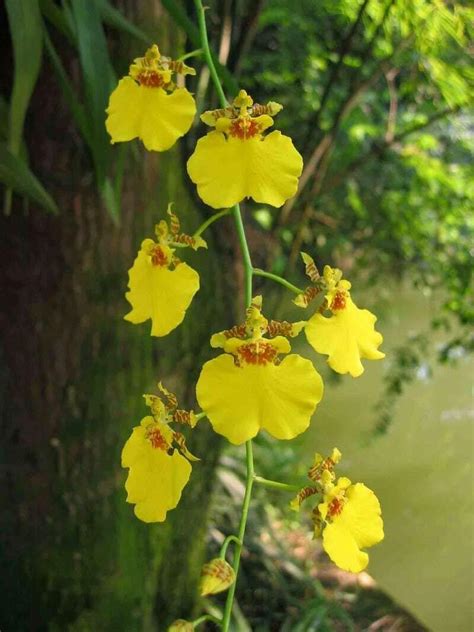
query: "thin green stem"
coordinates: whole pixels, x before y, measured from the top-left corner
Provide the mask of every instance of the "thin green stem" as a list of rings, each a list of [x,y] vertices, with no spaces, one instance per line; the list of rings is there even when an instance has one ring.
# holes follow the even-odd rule
[[[261,485],[271,488],[289,492],[300,492],[301,487],[271,480],[258,476],[254,476],[254,482]]]
[[[225,539],[220,551],[219,556],[221,559],[225,559],[228,547],[231,542],[235,542],[237,545],[241,545],[241,541],[234,535],[230,535],[225,538]]]
[[[193,235],[193,237],[199,236],[213,223],[218,220],[222,217],[228,215],[232,212],[232,209],[225,209],[214,214],[204,222],[198,228]]]
[[[203,53],[203,49],[199,47],[199,49],[194,50],[179,57],[177,61],[184,61],[187,59],[197,56],[201,55]]]
[[[238,542],[236,542],[233,564],[236,580],[229,589],[224,610],[221,628],[223,632],[228,632],[231,619],[242,549],[248,516],[254,478],[254,467],[252,443],[250,439],[246,444],[246,484],[238,535]],[[253,267],[239,205],[237,203],[232,210],[243,259],[245,280],[245,297],[247,308],[252,302],[252,289]],[[205,13],[201,0],[194,0],[198,17],[201,42],[207,64],[222,107],[227,107],[227,101],[215,67],[209,45],[206,26]]]
[[[243,259],[245,276],[245,298],[246,306],[249,307],[252,301],[252,287],[253,273],[254,269],[252,264],[251,257],[247,241],[239,204],[238,204],[233,207],[234,220],[238,236]]]
[[[222,622],[222,632],[228,632],[231,619],[234,599],[239,569],[240,564],[240,560],[247,522],[250,503],[254,478],[253,447],[250,439],[246,444],[246,464],[247,472],[246,485],[241,517],[239,527],[238,538],[239,542],[236,544],[233,563],[233,567],[236,577],[235,581],[229,589],[224,610]]]
[[[254,267],[253,272],[254,275],[263,277],[268,278],[282,285],[288,289],[296,294],[300,294],[303,293],[303,290],[292,284],[282,277],[278,275],[262,270]]]
[[[201,419],[208,416],[207,415],[205,412],[201,412],[196,414],[195,413],[196,420],[199,421]]]
[[[203,52],[217,93],[222,106],[223,107],[227,107],[227,101],[216,69],[213,61],[208,39],[205,17],[205,11],[203,6],[201,0],[195,0],[195,5],[197,13],[199,29]]]

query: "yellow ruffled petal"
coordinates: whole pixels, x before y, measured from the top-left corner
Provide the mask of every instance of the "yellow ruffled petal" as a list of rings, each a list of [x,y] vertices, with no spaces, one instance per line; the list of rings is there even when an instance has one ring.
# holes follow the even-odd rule
[[[176,507],[180,499],[182,491],[189,479],[191,472],[191,466],[187,460],[176,451],[170,456],[162,449],[153,447],[151,442],[146,437],[146,426],[154,422],[153,417],[146,417],[142,421],[140,426],[134,428],[122,451],[122,467],[130,468],[125,487],[127,491],[127,502],[135,504],[135,515],[144,522],[161,522],[165,520],[167,512]],[[170,429],[163,424],[160,429],[168,440],[168,432],[172,434]]]
[[[328,364],[335,371],[342,374],[349,373],[354,377],[360,376],[365,371],[360,358],[374,359],[382,359],[386,355],[377,349],[383,341],[383,336],[375,330],[376,316],[367,310],[358,308],[353,302],[351,298],[347,296],[345,308],[337,311],[329,318],[317,313],[310,318],[306,326],[305,330],[308,341],[317,352],[328,355]]]
[[[220,132],[211,132],[198,141],[195,151],[187,163],[187,168],[191,179],[197,186],[199,196],[207,204],[216,209],[230,207],[249,196],[256,201],[278,207],[295,194],[303,164],[302,159],[289,137],[283,135],[278,131],[274,131],[264,138],[258,137],[242,140],[232,137],[228,138]]]
[[[288,356],[278,365],[273,364],[236,366],[232,357],[225,353],[204,364],[196,388],[198,402],[208,417],[215,431],[223,435],[233,444],[240,444],[254,437],[260,429],[266,430],[277,439],[291,439],[305,431],[309,424],[312,415],[323,394],[323,385],[322,380],[310,361],[295,354]]]
[[[326,552],[334,563],[340,568],[347,571],[355,573],[360,572],[366,568],[368,564],[369,558],[368,554],[359,549],[354,539],[345,527],[341,526],[337,521],[325,527],[323,533],[323,546]]]
[[[147,150],[162,151],[169,149],[176,141],[188,131],[193,121],[196,111],[195,101],[191,94],[184,88],[178,88],[169,94],[161,88],[139,85],[130,77],[124,77],[119,83],[116,89],[112,92],[107,110],[106,128],[111,138],[111,143],[128,141],[138,137],[142,140]]]
[[[130,291],[126,293],[126,297],[132,306],[132,310],[123,318],[137,325],[151,318],[152,322],[151,336],[165,336],[182,322],[194,295],[199,290],[199,274],[185,263],[179,263],[174,270],[170,270],[166,267],[153,265],[145,251],[141,248],[129,272],[129,285]]]
[[[368,555],[359,549],[372,546],[383,540],[384,536],[380,504],[374,492],[361,483],[349,486],[346,492],[346,499],[341,514],[333,518],[333,522],[324,528],[323,537],[323,546],[330,557],[339,567],[352,572],[360,572],[368,565]]]
[[[142,88],[130,77],[124,77],[119,82],[116,88],[110,95],[108,107],[106,111],[108,115],[105,123],[107,131],[111,138],[111,143],[129,141],[139,136],[140,126],[142,99]]]

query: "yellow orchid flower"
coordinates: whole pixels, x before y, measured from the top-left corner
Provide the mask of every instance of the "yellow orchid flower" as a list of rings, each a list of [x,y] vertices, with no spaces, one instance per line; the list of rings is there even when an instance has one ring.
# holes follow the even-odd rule
[[[374,492],[361,483],[352,484],[348,478],[340,477],[335,486],[325,494],[323,502],[318,505],[318,510],[321,518],[327,523],[322,532],[324,549],[334,563],[342,569],[356,573],[362,571],[367,567],[369,560],[368,554],[360,549],[370,547],[380,542],[384,537],[383,526],[380,504]]]
[[[320,276],[312,259],[307,253],[302,253],[307,273],[313,284],[295,298],[294,303],[301,307],[306,307],[315,297],[324,291],[324,301],[320,309],[309,319],[305,328],[306,337],[311,346],[319,353],[328,355],[328,364],[335,371],[342,374],[348,373],[354,377],[360,376],[365,371],[360,358],[375,360],[384,358],[385,354],[377,349],[383,341],[382,335],[375,330],[376,316],[366,309],[359,309],[352,300],[350,293],[351,283],[342,279],[342,271],[325,265],[323,275]],[[327,317],[320,313],[321,309],[330,309],[331,316]]]
[[[373,491],[361,483],[352,484],[347,477],[339,477],[336,483],[334,469],[342,454],[335,448],[330,457],[324,458],[317,454],[313,465],[307,473],[314,485],[304,487],[290,504],[292,508],[298,510],[304,500],[315,495],[319,496],[319,501],[312,514],[315,537],[322,537],[323,547],[333,562],[342,569],[356,573],[366,569],[370,557],[361,549],[370,547],[382,541],[384,536],[380,504]]]
[[[138,138],[143,142],[147,150],[164,151],[173,146],[179,137],[187,133],[193,121],[196,111],[195,99],[186,88],[178,88],[172,80],[173,73],[184,75],[195,75],[195,70],[178,61],[162,56],[157,46],[153,45],[146,52],[144,57],[135,59],[129,70],[129,75],[121,79],[117,87],[111,94],[107,111],[106,128],[111,138],[112,143],[128,141]]]
[[[165,336],[183,321],[185,313],[200,285],[198,272],[180,260],[174,254],[177,247],[189,246],[194,249],[207,246],[205,241],[200,237],[192,237],[180,232],[179,220],[171,210],[170,205],[167,212],[170,217],[170,228],[164,219],[155,228],[157,241],[150,239],[144,240],[132,267],[129,271],[129,290],[125,296],[132,306],[132,310],[123,318],[136,325],[152,319],[151,336]]]
[[[291,348],[287,338],[297,335],[304,326],[304,321],[292,324],[285,321],[269,321],[261,314],[262,298],[257,295],[248,310],[245,323],[214,335],[211,339],[211,346],[224,348],[225,353],[205,363],[202,369],[196,388],[198,402],[208,417],[215,431],[224,436],[233,444],[240,444],[252,438],[262,429],[279,439],[291,439],[303,432],[308,427],[312,415],[323,394],[323,381],[310,361],[296,354],[291,354],[281,361],[279,356],[290,352]]]
[[[177,399],[160,384],[158,386],[163,396],[145,395],[145,401],[152,413],[142,419],[140,425],[134,428],[122,451],[122,467],[129,469],[125,487],[128,494],[127,502],[135,504],[135,515],[145,523],[165,521],[167,512],[177,506],[183,489],[189,480],[192,468],[190,462],[199,460],[192,455],[186,447],[184,436],[180,433],[172,430],[169,424],[174,421],[193,427],[196,422],[196,417],[192,411],[185,411],[177,408]]]
[[[302,158],[293,145],[292,140],[278,131],[274,131],[264,137],[263,132],[273,125],[273,118],[283,107],[273,101],[265,105],[254,104],[252,98],[242,89],[230,107],[206,112],[200,116],[202,121],[215,129],[198,141],[195,151],[187,163],[188,172],[191,179],[197,186],[198,194],[206,204],[216,209],[230,207],[246,198],[252,198],[257,202],[279,207],[295,194],[303,165]]]

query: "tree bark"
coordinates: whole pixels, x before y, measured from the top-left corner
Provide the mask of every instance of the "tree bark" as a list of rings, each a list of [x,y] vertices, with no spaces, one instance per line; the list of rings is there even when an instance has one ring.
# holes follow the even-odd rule
[[[180,396],[182,405],[194,406],[193,386],[204,358],[209,357],[209,334],[226,326],[223,275],[212,250],[192,254],[187,259],[201,274],[201,287],[182,325],[165,339],[150,338],[150,324],[135,326],[122,320],[128,306],[124,298],[128,271],[142,239],[153,234],[154,224],[163,217],[168,201],[173,201],[187,232],[193,232],[203,214],[186,192],[183,163],[178,146],[163,155],[147,154],[141,149],[138,162],[129,156],[123,194],[121,224],[115,227],[95,192],[90,162],[49,69],[45,63],[28,116],[27,139],[32,167],[57,200],[62,213],[54,218],[16,198],[11,217],[0,216],[1,288],[0,338],[1,516],[0,629],[5,630],[164,630],[171,619],[190,616],[196,604],[196,586],[205,547],[205,525],[220,442],[202,421],[190,437],[189,448],[203,460],[196,463],[180,504],[164,524],[146,525],[135,518],[132,506],[125,503],[125,470],[120,469],[120,452],[133,427],[146,413],[141,394],[155,388],[158,379]],[[163,50],[171,52],[176,30],[162,14]],[[149,12],[156,3],[142,2]]]

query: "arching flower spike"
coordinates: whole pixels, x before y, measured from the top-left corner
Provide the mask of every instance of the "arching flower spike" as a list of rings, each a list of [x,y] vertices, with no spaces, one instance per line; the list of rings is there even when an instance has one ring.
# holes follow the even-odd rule
[[[283,107],[272,101],[265,105],[254,104],[252,98],[242,89],[230,107],[206,112],[200,116],[202,121],[215,129],[199,140],[195,149],[186,166],[191,179],[197,186],[198,194],[205,203],[216,209],[230,207],[246,198],[252,198],[257,202],[279,207],[296,192],[304,161],[293,145],[292,140],[278,131],[274,131],[267,135],[262,134],[273,124],[273,118]]]
[[[199,289],[199,275],[195,270],[182,261],[174,254],[177,248],[188,246],[195,250],[201,247],[207,248],[206,242],[200,237],[192,237],[181,232],[178,217],[171,211],[170,204],[167,211],[170,218],[170,225],[163,219],[155,228],[157,241],[150,239],[144,240],[132,267],[129,271],[129,291],[125,296],[132,306],[132,310],[123,318],[137,325],[151,318],[152,322],[151,335],[160,337],[166,335],[182,322],[194,295]]]
[[[184,435],[179,432],[173,431],[169,424],[174,422],[194,427],[197,420],[193,411],[178,409],[176,397],[164,388],[160,383],[158,387],[162,396],[144,395],[146,405],[150,407],[150,415],[143,418],[139,426],[133,428],[132,434],[125,444],[122,453],[122,467],[130,468],[125,485],[128,494],[127,502],[135,504],[135,514],[141,520],[148,523],[165,521],[168,511],[176,507],[180,499],[182,491],[189,480],[192,468],[190,462],[199,460],[190,453],[186,446]]]
[[[385,354],[378,350],[384,338],[375,329],[376,316],[366,309],[359,309],[352,300],[350,293],[351,283],[342,279],[342,271],[325,265],[323,275],[320,276],[313,261],[309,255],[302,253],[308,275],[314,284],[293,300],[298,306],[305,307],[318,295],[324,291],[324,300],[319,310],[308,320],[305,330],[308,341],[317,352],[328,355],[328,364],[335,371],[342,374],[348,373],[355,377],[359,376],[365,371],[360,359],[364,358],[375,360],[384,358]],[[327,309],[331,314],[330,318],[322,315]]]
[[[153,45],[146,52],[144,57],[135,59],[129,70],[129,76],[122,78],[115,90],[111,94],[107,111],[106,128],[111,138],[111,143],[129,141],[135,138],[142,140],[147,150],[164,151],[173,146],[178,138],[187,133],[193,121],[196,111],[195,99],[186,88],[178,88],[172,80],[173,74],[186,75],[196,75],[195,70],[181,62],[162,56],[157,46]]]
[[[208,417],[215,431],[223,435],[233,444],[240,444],[252,438],[262,429],[279,439],[291,439],[303,432],[308,426],[312,415],[323,394],[323,381],[310,361],[296,354],[291,354],[281,361],[279,356],[290,352],[291,348],[287,337],[296,336],[304,326],[304,322],[293,323],[268,320],[261,313],[262,297],[256,296],[248,310],[245,323],[211,336],[211,346],[224,348],[225,353],[204,364],[196,388],[198,402]]]
[[[352,484],[348,478],[340,477],[336,480],[334,469],[341,457],[340,451],[334,448],[332,456],[325,458],[316,453],[314,462],[308,474],[313,484],[302,489],[291,504],[292,508],[298,510],[302,502],[315,494],[319,501],[312,513],[315,537],[322,537],[324,549],[334,563],[342,569],[356,573],[365,569],[369,561],[369,555],[361,549],[370,547],[382,541],[384,536],[380,504],[374,492],[361,483]]]

